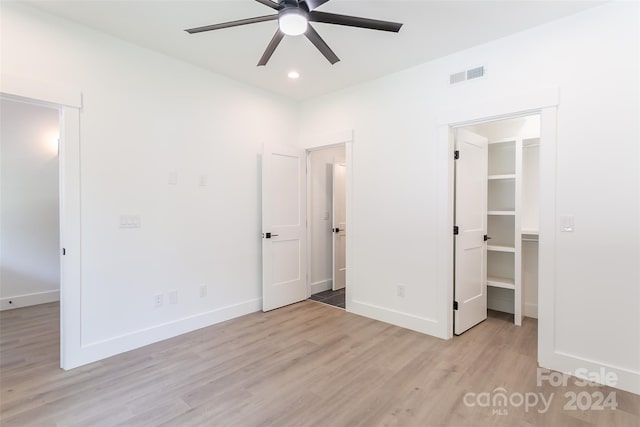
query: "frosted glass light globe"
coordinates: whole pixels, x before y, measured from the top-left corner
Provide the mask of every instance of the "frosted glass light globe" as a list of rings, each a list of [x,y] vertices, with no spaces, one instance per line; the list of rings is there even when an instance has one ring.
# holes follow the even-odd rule
[[[294,36],[300,35],[306,32],[308,24],[308,20],[306,14],[302,11],[298,9],[289,9],[281,12],[278,19],[279,21],[279,27],[282,32],[287,35]]]

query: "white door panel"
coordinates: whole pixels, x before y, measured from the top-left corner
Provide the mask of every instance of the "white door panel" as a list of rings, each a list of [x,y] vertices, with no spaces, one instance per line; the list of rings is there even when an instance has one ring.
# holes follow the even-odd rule
[[[346,168],[344,160],[340,159],[335,161],[333,167],[333,263],[333,291],[345,288],[346,284],[346,238],[347,234],[346,211]]]
[[[460,158],[456,161],[455,172],[455,223],[458,228],[458,233],[455,237],[455,293],[454,297],[458,307],[454,312],[454,334],[460,334],[487,318],[486,269],[486,244],[484,240],[487,227],[487,169],[488,147],[486,138],[463,129],[458,129],[456,143]]]
[[[262,238],[263,256],[263,311],[267,311],[303,300],[307,298],[306,281],[306,159],[304,150],[287,147],[264,146],[262,168]]]

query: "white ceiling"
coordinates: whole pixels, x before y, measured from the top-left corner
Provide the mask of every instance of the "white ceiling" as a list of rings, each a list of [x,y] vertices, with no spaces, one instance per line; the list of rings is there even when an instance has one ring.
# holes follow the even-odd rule
[[[399,34],[318,23],[312,24],[342,61],[332,66],[304,36],[285,37],[266,67],[256,67],[258,61],[277,28],[277,20],[192,35],[182,31],[187,28],[271,14],[275,11],[253,0],[208,0],[186,1],[147,0],[129,1],[25,1],[39,8],[131,42],[264,89],[295,99],[305,99],[324,94],[416,65],[593,7],[603,1],[531,1],[513,0],[491,1],[434,1],[332,0],[317,9],[323,11],[405,23]],[[294,69],[300,72],[301,78],[295,81],[287,78],[287,73]]]

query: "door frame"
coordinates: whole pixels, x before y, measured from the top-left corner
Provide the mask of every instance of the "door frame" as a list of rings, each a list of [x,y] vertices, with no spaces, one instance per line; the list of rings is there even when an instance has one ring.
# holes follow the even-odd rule
[[[342,131],[323,134],[315,136],[302,142],[302,147],[306,150],[307,156],[306,170],[307,176],[307,261],[308,271],[306,283],[307,283],[307,296],[311,297],[311,277],[310,273],[311,265],[311,240],[309,222],[309,216],[311,199],[310,194],[310,153],[319,150],[344,146],[345,150],[346,184],[346,218],[347,224],[350,224],[351,234],[353,237],[353,197],[354,193],[353,176],[354,140],[354,133],[352,129]],[[347,235],[346,244],[346,263],[347,267],[346,276],[346,282],[353,285],[345,287],[345,311],[350,311],[350,303],[353,299],[355,283],[355,273],[351,265],[353,246],[350,242],[350,237]]]
[[[541,172],[539,206],[540,212],[538,308],[538,362],[547,368],[555,365],[555,278],[556,232],[557,118],[559,102],[559,92],[557,88],[550,88],[531,93],[499,99],[494,99],[475,104],[469,103],[458,109],[443,112],[438,119],[437,131],[438,181],[438,219],[439,231],[437,239],[439,249],[438,276],[441,292],[438,305],[442,311],[440,318],[446,319],[445,329],[442,333],[447,340],[453,338],[454,256],[453,220],[454,214],[454,136],[456,128],[475,124],[531,115],[539,114],[541,119],[541,139],[540,162],[546,166]]]
[[[82,344],[81,339],[81,223],[80,164],[80,111],[82,107],[82,95],[80,91],[41,82],[31,81],[3,74],[0,87],[1,98],[57,109],[60,113],[60,131],[58,157],[59,166],[60,270],[60,368],[67,370],[81,365]],[[64,247],[66,254],[61,254]]]

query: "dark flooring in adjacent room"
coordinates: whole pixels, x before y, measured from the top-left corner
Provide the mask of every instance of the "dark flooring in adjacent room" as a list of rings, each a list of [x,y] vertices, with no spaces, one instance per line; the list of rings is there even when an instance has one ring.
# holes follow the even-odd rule
[[[345,309],[345,288],[335,291],[330,290],[322,292],[313,295],[308,299],[344,309]]]

